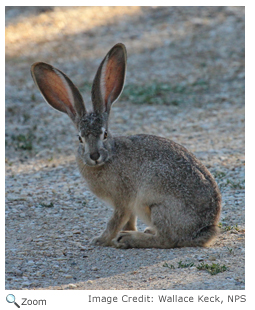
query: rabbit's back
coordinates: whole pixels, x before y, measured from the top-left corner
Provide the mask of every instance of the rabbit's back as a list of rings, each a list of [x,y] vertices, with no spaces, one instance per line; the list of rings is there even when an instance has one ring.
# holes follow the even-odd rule
[[[214,179],[206,167],[191,153],[187,149],[175,142],[161,137],[150,135],[134,135],[136,136],[122,137],[116,140],[115,147],[119,162],[125,162],[125,174],[132,176],[132,180],[136,180],[136,184],[137,188],[146,188],[155,195],[170,193],[176,197],[181,199],[187,203],[192,204],[200,202],[203,203],[207,201],[215,201],[220,200],[220,192]]]

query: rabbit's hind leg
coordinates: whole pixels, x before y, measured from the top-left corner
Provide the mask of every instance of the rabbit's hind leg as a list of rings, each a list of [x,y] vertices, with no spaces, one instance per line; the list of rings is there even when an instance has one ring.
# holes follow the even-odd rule
[[[216,225],[209,225],[204,227],[197,232],[195,236],[187,238],[184,238],[179,240],[177,246],[180,247],[206,247],[210,245],[210,244],[219,233],[220,230],[218,226]]]
[[[160,240],[159,242],[164,248],[179,247],[199,247],[208,246],[213,240],[219,232],[219,227],[215,224],[204,221],[202,228],[201,218],[196,213],[192,212],[185,211],[185,207],[179,200],[172,198],[170,202],[169,201],[164,205],[151,205],[151,218],[154,228],[155,226]]]
[[[151,206],[151,219],[154,226],[157,230],[157,233],[160,238],[160,242],[163,246],[167,248],[172,247],[199,247],[208,246],[213,240],[218,233],[219,229],[217,225],[213,223],[207,221],[201,222],[201,217],[192,211],[186,209],[184,205],[182,205],[181,201],[172,198],[170,202],[166,202],[166,205],[155,205]]]

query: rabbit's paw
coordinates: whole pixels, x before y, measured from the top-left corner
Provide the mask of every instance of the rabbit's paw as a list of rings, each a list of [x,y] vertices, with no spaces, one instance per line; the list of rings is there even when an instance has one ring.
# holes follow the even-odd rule
[[[124,232],[120,232],[115,239],[112,240],[113,245],[117,248],[121,248],[125,249],[133,247],[134,235],[132,232],[122,231]]]
[[[111,246],[112,244],[111,240],[109,240],[101,236],[100,236],[98,237],[97,237],[93,239],[92,240],[90,244],[96,246]]]

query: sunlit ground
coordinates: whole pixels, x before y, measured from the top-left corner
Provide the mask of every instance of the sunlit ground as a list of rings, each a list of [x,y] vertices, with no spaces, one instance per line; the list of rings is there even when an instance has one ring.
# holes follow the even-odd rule
[[[80,33],[94,28],[99,26],[110,25],[130,15],[139,14],[142,10],[138,7],[59,7],[49,12],[43,12],[37,15],[32,15],[17,21],[14,19],[6,28],[6,56],[9,57],[25,53],[27,50],[29,53],[29,48],[36,44],[58,39],[62,37]]]

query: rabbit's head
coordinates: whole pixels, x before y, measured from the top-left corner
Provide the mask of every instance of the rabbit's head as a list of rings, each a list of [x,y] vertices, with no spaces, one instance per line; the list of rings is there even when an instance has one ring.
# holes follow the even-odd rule
[[[75,125],[79,133],[80,146],[78,151],[85,164],[92,166],[102,165],[107,161],[111,154],[112,138],[108,128],[108,120],[112,104],[117,100],[121,93],[125,82],[126,62],[126,49],[124,45],[120,43],[114,46],[107,54],[101,63],[98,69],[92,85],[92,101],[93,111],[88,113],[86,110],[82,97],[78,89],[64,73],[48,64],[40,62],[33,64],[31,70],[32,76],[35,82],[47,103],[57,110],[68,114]]]

